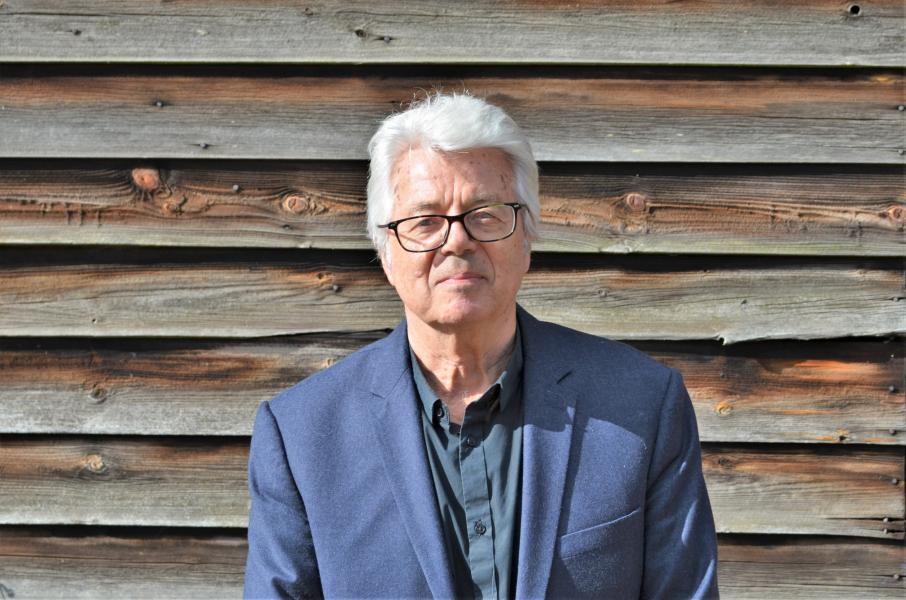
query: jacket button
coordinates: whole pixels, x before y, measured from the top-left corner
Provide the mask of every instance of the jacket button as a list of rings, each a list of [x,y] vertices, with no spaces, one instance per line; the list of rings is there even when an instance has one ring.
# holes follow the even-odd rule
[[[479,521],[476,521],[474,528],[476,532],[478,535],[482,535],[486,532],[486,528],[480,519]]]

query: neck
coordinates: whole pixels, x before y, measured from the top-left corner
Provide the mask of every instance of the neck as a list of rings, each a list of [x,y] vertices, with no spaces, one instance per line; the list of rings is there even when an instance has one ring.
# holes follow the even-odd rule
[[[433,327],[407,314],[407,330],[409,343],[432,387],[449,404],[453,418],[462,415],[467,404],[481,396],[497,379],[506,367],[514,348],[516,328],[515,306],[507,315],[491,324],[483,323],[471,327],[439,328]]]

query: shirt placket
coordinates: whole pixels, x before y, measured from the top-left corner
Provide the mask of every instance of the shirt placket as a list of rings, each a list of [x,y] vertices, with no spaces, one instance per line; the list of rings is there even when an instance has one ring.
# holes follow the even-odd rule
[[[474,584],[479,588],[482,598],[497,598],[497,589],[494,568],[494,533],[490,502],[486,458],[483,444],[487,418],[487,398],[483,398],[466,408],[459,439],[459,457],[464,506],[469,541],[468,558]]]

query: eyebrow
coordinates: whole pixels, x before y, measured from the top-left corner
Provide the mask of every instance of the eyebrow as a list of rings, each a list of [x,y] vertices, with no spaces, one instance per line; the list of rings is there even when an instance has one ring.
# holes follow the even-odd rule
[[[411,206],[412,215],[427,214],[438,214],[439,208],[442,202],[434,201],[421,201]],[[476,207],[488,204],[493,204],[503,202],[494,195],[474,197],[471,201],[466,203],[466,211]]]

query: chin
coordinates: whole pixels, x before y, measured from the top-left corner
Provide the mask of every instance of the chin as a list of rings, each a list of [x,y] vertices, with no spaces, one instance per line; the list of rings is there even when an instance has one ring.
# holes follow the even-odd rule
[[[446,326],[465,325],[479,323],[490,318],[493,314],[493,309],[490,305],[473,302],[466,300],[457,300],[444,307],[436,320],[437,324]]]

